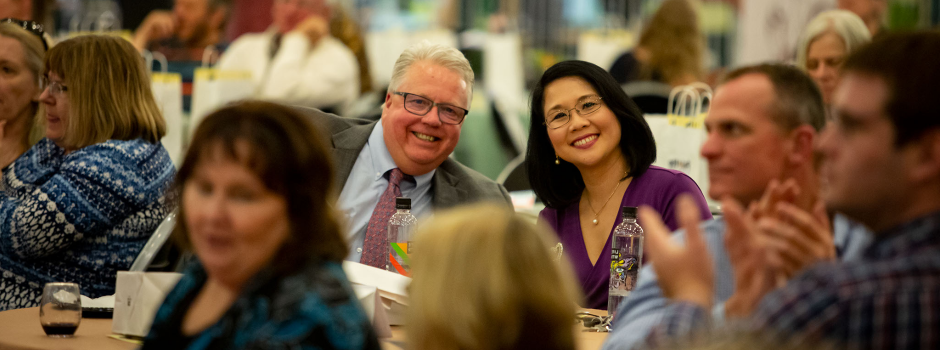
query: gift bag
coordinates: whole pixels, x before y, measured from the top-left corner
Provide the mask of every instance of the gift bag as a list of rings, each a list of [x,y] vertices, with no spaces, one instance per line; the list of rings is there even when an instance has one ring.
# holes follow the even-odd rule
[[[387,338],[392,336],[391,330],[378,288],[374,286],[353,283],[352,286],[357,298],[364,309],[376,332],[377,337],[382,338]]]
[[[247,98],[253,95],[254,89],[251,72],[244,71],[221,70],[214,68],[203,68],[196,69],[194,78],[190,128],[189,134],[191,135],[203,118],[217,109],[231,102]]]
[[[144,55],[150,63],[155,60],[160,63],[161,69],[160,73],[151,73],[151,86],[154,98],[163,115],[166,125],[166,134],[161,141],[162,144],[169,154],[175,166],[179,167],[182,160],[185,123],[183,117],[182,94],[182,74],[167,72],[168,63],[164,55],[157,52],[145,52]],[[152,68],[152,62],[147,66]]]
[[[387,325],[405,325],[405,314],[408,304],[408,299],[406,289],[407,285],[410,284],[411,278],[383,270],[349,261],[343,261],[343,269],[352,285],[361,285],[375,287],[381,302],[372,304],[362,303],[368,314],[378,315],[383,313],[387,318]],[[385,325],[375,324],[376,329],[381,330]]]
[[[706,84],[696,84],[674,88],[668,99],[668,112],[665,118],[648,116],[647,119],[653,131],[657,149],[657,160],[654,165],[681,171],[693,179],[704,193],[708,193],[708,172],[706,160],[700,156],[700,149],[707,136],[704,129],[704,123],[706,104],[711,100],[711,90]],[[655,122],[651,122],[653,118],[657,118]]]
[[[211,53],[215,52],[215,48],[209,47],[204,55],[202,68],[195,69],[193,85],[191,115],[188,133],[191,135],[203,118],[217,109],[231,102],[247,98],[254,94],[255,88],[250,71],[224,70],[209,67]]]
[[[584,32],[579,35],[577,50],[577,59],[595,64],[604,69],[609,70],[617,58],[624,53],[633,49],[635,45],[635,40],[633,32],[621,29],[604,29],[606,30],[588,31]]]
[[[143,337],[147,335],[157,311],[166,296],[183,275],[179,273],[159,272],[138,272],[118,271],[114,300],[114,306],[112,328],[112,333],[132,336]]]

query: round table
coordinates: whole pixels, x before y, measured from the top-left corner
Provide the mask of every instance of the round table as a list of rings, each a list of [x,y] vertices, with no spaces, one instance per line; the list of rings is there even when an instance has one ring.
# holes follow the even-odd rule
[[[110,338],[112,319],[101,319],[83,318],[73,338],[51,338],[46,336],[39,322],[39,307],[0,312],[0,350],[124,350],[129,350],[137,348],[137,344]],[[608,333],[582,332],[584,328],[576,325],[576,342],[579,350],[593,350],[600,349]],[[406,341],[405,327],[392,326],[392,338],[382,339],[382,348],[388,350],[402,350]],[[595,314],[606,315],[606,312],[597,310],[587,310]]]

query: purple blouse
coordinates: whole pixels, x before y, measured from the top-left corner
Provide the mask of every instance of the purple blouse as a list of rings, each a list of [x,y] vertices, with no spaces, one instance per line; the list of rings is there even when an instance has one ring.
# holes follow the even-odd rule
[[[546,208],[540,212],[540,219],[555,230],[563,246],[563,255],[567,256],[575,271],[585,296],[586,308],[607,309],[609,274],[609,254],[601,253],[596,264],[589,259],[582,235],[579,217],[579,201],[576,201],[561,209]],[[626,190],[620,205],[637,207],[647,205],[659,212],[669,229],[675,231],[678,227],[675,205],[676,198],[684,192],[692,195],[699,207],[703,221],[712,218],[703,194],[695,182],[683,172],[652,166],[641,176],[633,179]],[[611,238],[613,229],[621,220],[617,220],[615,225],[610,230],[603,252],[609,252],[611,248]],[[617,215],[622,217],[622,208]],[[642,227],[642,221],[638,221]]]

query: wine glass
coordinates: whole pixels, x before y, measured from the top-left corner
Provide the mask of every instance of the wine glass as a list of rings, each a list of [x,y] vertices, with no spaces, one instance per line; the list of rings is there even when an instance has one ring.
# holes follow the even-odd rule
[[[44,287],[40,305],[40,322],[47,336],[60,338],[73,336],[81,321],[82,311],[80,297],[80,289],[78,284],[57,282],[58,283],[47,283]]]

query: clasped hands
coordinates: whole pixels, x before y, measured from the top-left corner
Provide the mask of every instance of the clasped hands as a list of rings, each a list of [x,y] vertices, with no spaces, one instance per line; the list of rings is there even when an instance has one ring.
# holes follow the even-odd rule
[[[735,285],[733,294],[725,303],[725,315],[732,318],[745,318],[751,315],[760,301],[767,293],[780,286],[807,267],[817,262],[835,260],[835,249],[830,221],[822,203],[817,203],[811,208],[801,208],[794,204],[801,190],[792,179],[782,183],[773,179],[759,201],[753,202],[745,209],[735,199],[728,197],[722,200],[726,229],[724,244],[733,267]],[[663,223],[658,213],[647,207],[640,208],[639,215],[644,225],[649,253],[664,296],[676,301],[690,302],[710,310],[714,299],[714,275],[712,259],[701,232],[698,209],[690,197],[680,196],[677,207],[679,223],[685,231],[685,246],[672,241],[670,231]]]

